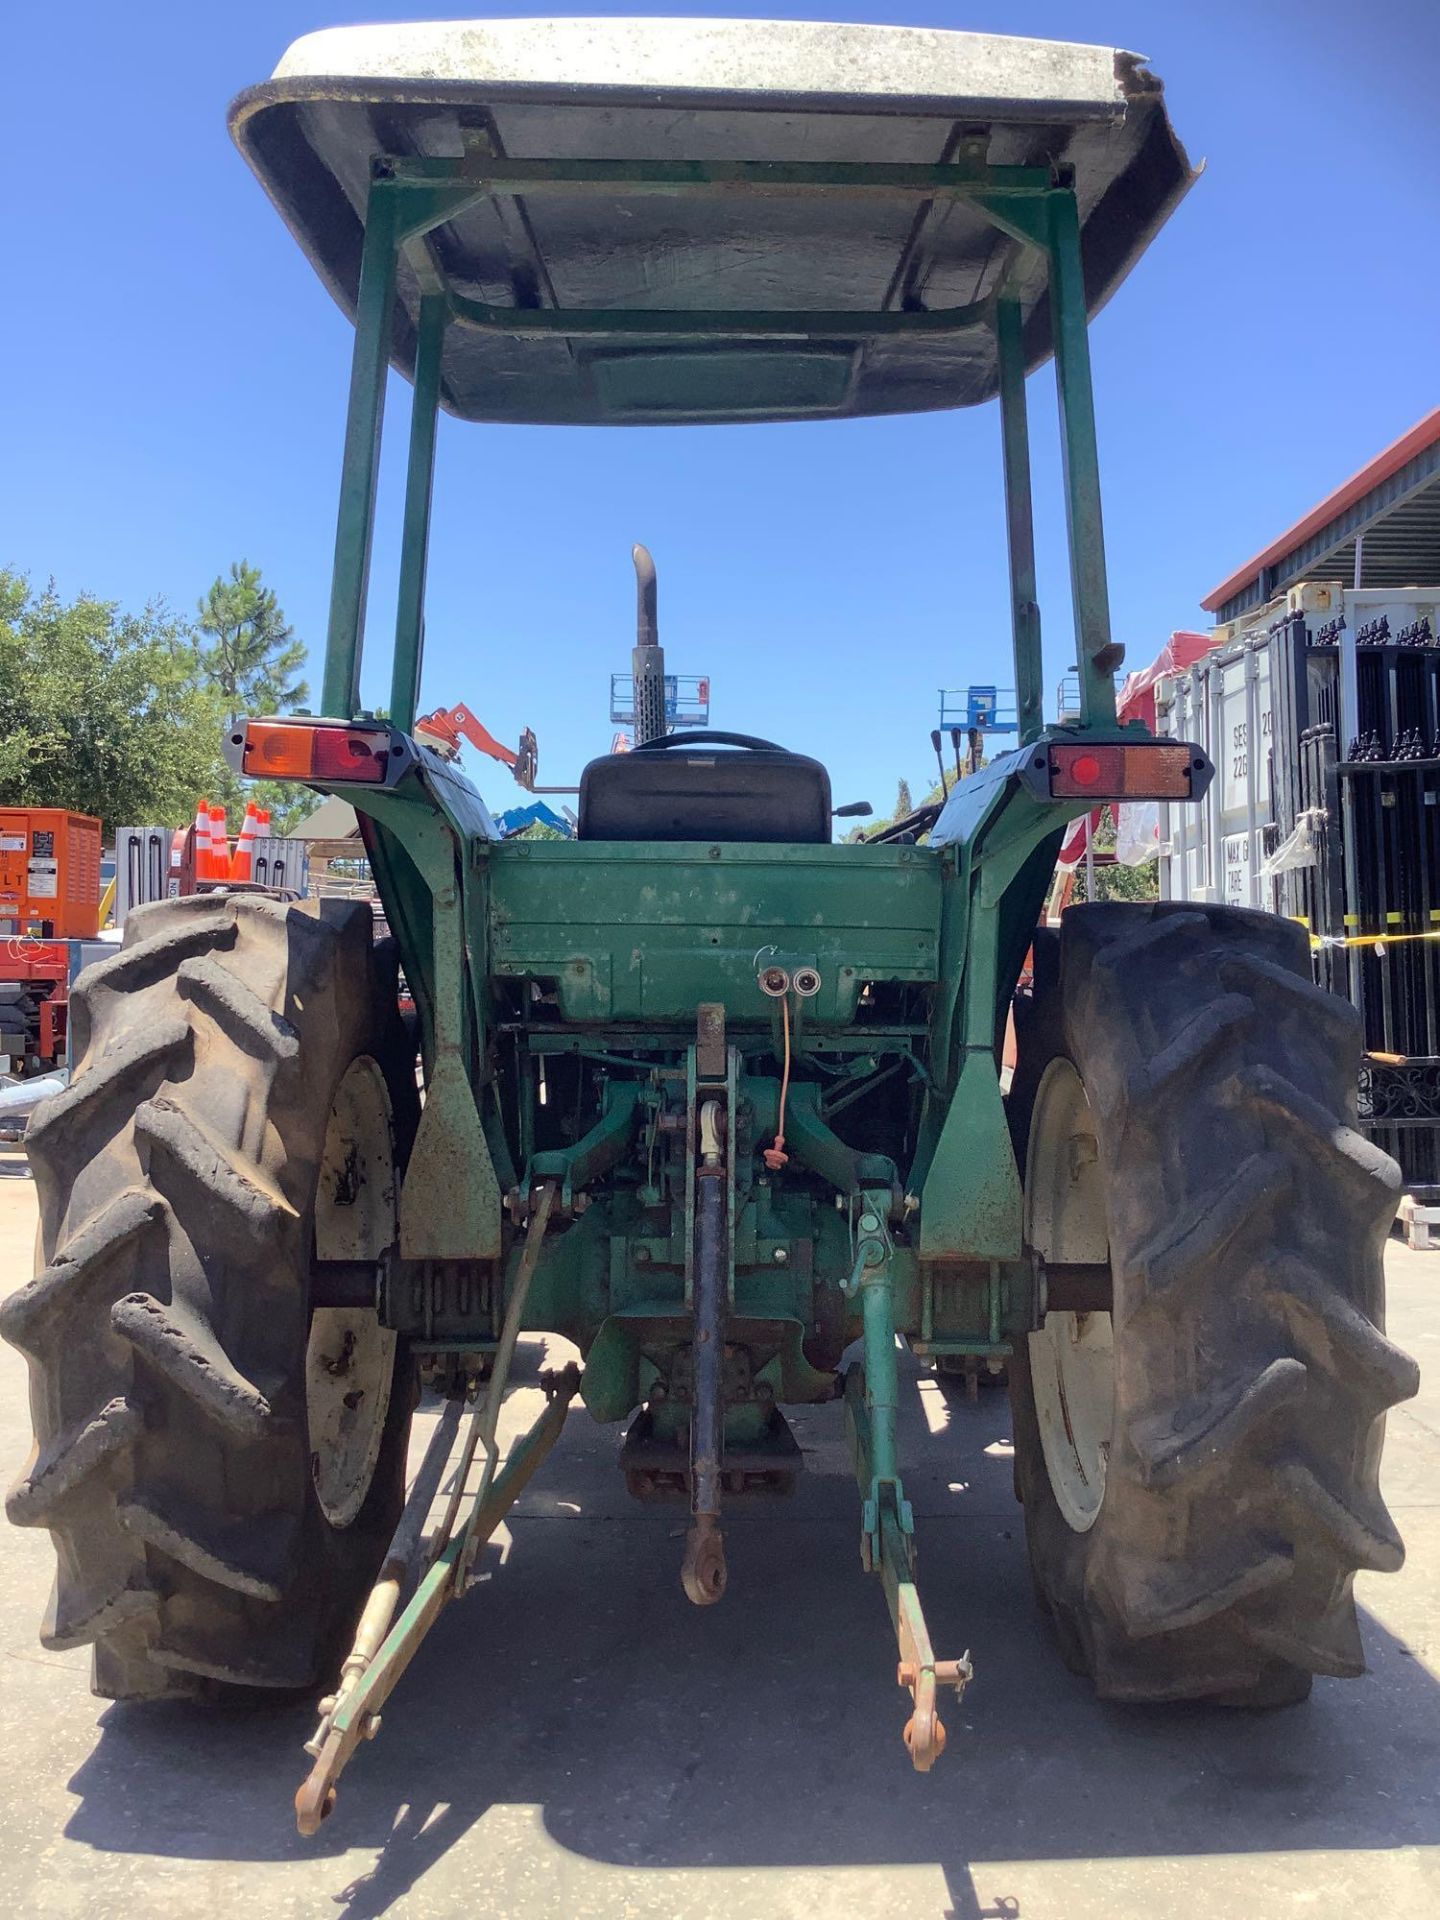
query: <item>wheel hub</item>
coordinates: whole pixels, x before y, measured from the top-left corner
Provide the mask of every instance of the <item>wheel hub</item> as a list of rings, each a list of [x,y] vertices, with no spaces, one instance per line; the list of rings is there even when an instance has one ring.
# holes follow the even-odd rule
[[[1103,1502],[1114,1415],[1114,1339],[1109,1312],[1048,1312],[1040,1329],[1029,1336],[1029,1358],[1040,1438],[1051,1487],[1066,1522],[1078,1533],[1093,1527]],[[1057,1057],[1046,1070],[1037,1093],[1027,1161],[1027,1241],[1045,1260],[1055,1263],[1108,1264],[1109,1255],[1103,1191],[1094,1123],[1080,1078],[1070,1061]]]
[[[363,1508],[376,1468],[385,1431],[396,1357],[397,1335],[381,1326],[374,1308],[320,1307],[312,1312],[305,1368],[307,1413],[312,1477],[320,1507],[336,1529],[351,1525]],[[332,1103],[315,1206],[316,1260],[378,1261],[395,1241],[395,1158],[390,1105],[383,1074],[374,1059],[361,1055],[346,1071]]]
[[[1114,1404],[1114,1362],[1112,1325],[1109,1313],[1049,1313],[1041,1330],[1029,1337],[1031,1371],[1043,1450],[1054,1495],[1068,1523],[1078,1532],[1088,1531],[1097,1518],[1104,1494]]]

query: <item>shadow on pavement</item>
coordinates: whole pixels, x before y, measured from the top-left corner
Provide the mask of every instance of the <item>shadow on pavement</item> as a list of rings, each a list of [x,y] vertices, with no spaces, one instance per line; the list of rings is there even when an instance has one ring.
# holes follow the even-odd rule
[[[314,1715],[288,1708],[219,1722],[179,1708],[110,1709],[97,1747],[70,1784],[80,1797],[67,1836],[99,1850],[275,1862],[374,1846],[374,1867],[359,1878],[337,1859],[336,1908],[353,1920],[383,1916],[496,1804],[535,1806],[552,1840],[578,1855],[630,1869],[939,1864],[957,1920],[1017,1920],[1013,1901],[978,1902],[968,1862],[1440,1844],[1440,1686],[1376,1620],[1364,1622],[1371,1672],[1358,1683],[1319,1681],[1309,1704],[1260,1717],[1197,1707],[1128,1710],[1100,1705],[1063,1667],[1030,1596],[1019,1509],[1011,1496],[1004,1395],[967,1404],[961,1392],[912,1375],[909,1447],[922,1549],[920,1580],[939,1652],[973,1649],[978,1677],[961,1710],[949,1709],[950,1748],[933,1774],[915,1776],[900,1745],[905,1713],[880,1589],[858,1569],[855,1504],[836,1407],[813,1410],[799,1422],[808,1468],[796,1500],[730,1521],[730,1592],[716,1609],[692,1609],[678,1590],[680,1510],[632,1506],[617,1485],[614,1435],[579,1416],[513,1521],[509,1557],[486,1585],[443,1617],[385,1711],[383,1732],[343,1776],[337,1812],[316,1843],[296,1837],[289,1807]]]

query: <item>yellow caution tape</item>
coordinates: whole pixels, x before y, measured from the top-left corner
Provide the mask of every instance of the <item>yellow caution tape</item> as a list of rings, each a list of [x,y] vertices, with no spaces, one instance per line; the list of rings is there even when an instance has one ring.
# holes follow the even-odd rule
[[[1440,928],[1430,930],[1397,934],[1379,933],[1345,936],[1320,936],[1310,935],[1310,944],[1312,951],[1324,949],[1362,947],[1381,947],[1408,942],[1421,941],[1440,942]]]
[[[1353,947],[1380,947],[1412,941],[1440,941],[1440,927],[1430,930],[1402,933],[1375,933],[1346,936],[1318,936],[1313,933],[1308,917],[1301,915],[1289,916],[1307,932],[1311,951]],[[1344,915],[1344,925],[1351,926],[1358,924],[1358,915]],[[1389,913],[1386,922],[1403,921],[1403,914]],[[1440,920],[1440,911],[1432,910],[1430,918]]]

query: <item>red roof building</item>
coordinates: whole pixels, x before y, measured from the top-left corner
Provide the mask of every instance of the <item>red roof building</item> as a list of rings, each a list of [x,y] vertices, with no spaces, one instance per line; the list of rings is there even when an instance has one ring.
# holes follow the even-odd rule
[[[1233,620],[1303,580],[1335,580],[1374,587],[1440,584],[1440,409],[1435,409],[1208,594],[1200,603],[1220,624]]]

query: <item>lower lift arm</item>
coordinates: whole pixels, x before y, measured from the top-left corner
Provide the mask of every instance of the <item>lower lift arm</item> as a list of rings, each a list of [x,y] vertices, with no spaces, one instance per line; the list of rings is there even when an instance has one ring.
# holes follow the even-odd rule
[[[545,1381],[550,1405],[499,1466],[496,1426],[526,1299],[555,1196],[554,1183],[543,1181],[533,1194],[526,1238],[486,1394],[474,1412],[453,1471],[444,1518],[429,1545],[429,1563],[399,1621],[391,1625],[402,1594],[422,1557],[425,1520],[444,1478],[459,1423],[459,1400],[448,1403],[413,1485],[378,1581],[367,1603],[335,1694],[321,1702],[321,1722],[307,1749],[315,1764],[295,1796],[297,1824],[302,1835],[313,1836],[335,1806],[338,1779],[359,1743],[379,1733],[380,1710],[447,1602],[463,1594],[477,1553],[494,1532],[558,1438],[582,1376],[573,1364]],[[476,1453],[483,1448],[485,1458],[480,1485],[471,1493],[467,1484]]]
[[[845,1382],[846,1415],[856,1473],[863,1499],[861,1554],[865,1569],[881,1575],[898,1643],[897,1681],[912,1695],[913,1711],[903,1734],[916,1771],[928,1771],[945,1747],[945,1730],[936,1706],[938,1688],[949,1685],[960,1698],[974,1674],[968,1652],[957,1659],[941,1660],[935,1657],[914,1580],[915,1554],[913,1519],[899,1474],[896,1429],[899,1395],[890,1239],[884,1221],[889,1195],[863,1194],[860,1201],[855,1260],[849,1286],[860,1293],[863,1317],[864,1366],[850,1369]]]

